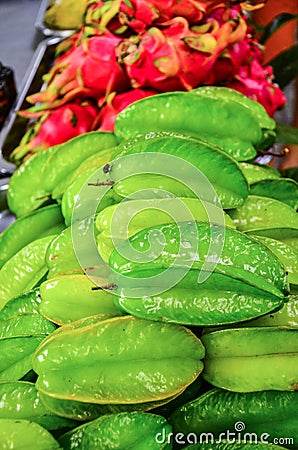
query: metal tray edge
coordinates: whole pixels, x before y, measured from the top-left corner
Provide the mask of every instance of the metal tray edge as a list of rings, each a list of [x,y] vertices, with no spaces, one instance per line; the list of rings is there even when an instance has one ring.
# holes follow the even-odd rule
[[[28,91],[32,83],[38,69],[49,46],[56,45],[64,38],[56,36],[52,36],[41,41],[37,47],[34,53],[30,63],[24,77],[22,82],[16,99],[12,107],[10,112],[7,117],[0,133],[0,167],[8,167],[8,169],[13,169],[14,165],[8,161],[3,153],[3,147],[8,136],[13,126],[17,116],[17,112],[22,108],[26,98],[28,94]]]
[[[64,38],[68,37],[76,31],[75,29],[67,30],[57,30],[49,28],[44,24],[44,18],[47,8],[48,8],[49,0],[42,0],[35,22],[35,28],[39,30],[41,32],[46,36],[54,36]]]

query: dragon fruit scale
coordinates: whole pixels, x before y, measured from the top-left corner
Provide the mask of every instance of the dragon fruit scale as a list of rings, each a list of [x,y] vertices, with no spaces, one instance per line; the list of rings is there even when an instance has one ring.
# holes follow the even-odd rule
[[[121,39],[117,37],[107,32],[99,36],[94,36],[89,39],[84,41],[78,46],[66,57],[61,59],[60,64],[55,64],[45,78],[47,85],[45,90],[26,98],[32,104],[43,103],[39,108],[41,111],[64,104],[79,96],[80,97],[98,98],[104,95],[108,92],[117,91],[124,91],[128,88],[129,84],[128,78],[122,68],[118,63],[115,54],[115,50]]]
[[[223,22],[222,15],[227,14],[223,7],[214,9],[216,18],[220,12],[220,20],[215,20],[211,15],[206,23],[189,28],[189,23],[185,18],[177,17],[163,23],[160,28],[152,27],[137,36],[132,36],[123,40],[117,47],[117,56],[124,65],[133,87],[137,88],[142,87],[152,88],[160,91],[189,90],[202,84],[215,84],[223,79],[221,72],[213,70],[214,66],[220,58],[233,60],[233,46],[239,44],[245,37],[247,26],[245,21],[235,11],[239,12],[239,7],[234,7],[229,10],[234,19],[230,18],[228,22]],[[240,63],[229,62],[229,78],[230,80],[237,72]],[[240,59],[238,54],[236,59]]]
[[[262,104],[270,116],[273,117],[276,111],[282,108],[286,102],[286,98],[283,92],[274,81],[274,74],[271,66],[263,66],[264,55],[258,43],[255,39],[250,39],[247,43],[248,47],[247,56],[241,63],[232,81],[227,81],[226,86],[237,90],[252,99]]]
[[[76,102],[66,104],[56,109],[50,111],[44,112],[43,116],[39,118],[24,136],[19,145],[13,151],[11,155],[11,160],[17,164],[26,157],[39,151],[64,142],[76,136],[93,130],[98,113],[98,108],[89,101],[84,101],[80,103]]]
[[[127,1],[123,0],[106,1],[98,0],[90,0],[88,4],[85,16],[85,25],[89,26],[88,30],[92,32],[92,27],[94,31],[107,29],[117,35],[126,35],[128,31],[131,34],[138,34],[153,26],[160,27],[163,23],[176,17],[181,17],[186,19],[189,23],[194,24],[200,22],[204,17],[209,16],[211,11],[215,8],[231,6],[234,3],[240,3],[237,1],[206,0],[201,1],[197,0],[131,0]]]

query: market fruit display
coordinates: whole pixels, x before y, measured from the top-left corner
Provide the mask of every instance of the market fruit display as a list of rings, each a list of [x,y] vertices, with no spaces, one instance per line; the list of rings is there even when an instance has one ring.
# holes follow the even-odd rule
[[[234,228],[234,223],[226,213],[222,217],[220,213],[222,211],[216,206],[212,204],[208,205],[208,212],[206,211],[204,203],[200,200],[196,198],[186,197],[180,197],[172,198],[148,198],[126,202],[121,202],[108,206],[98,213],[95,225],[98,232],[97,239],[98,248],[100,255],[107,264],[114,248],[115,231],[111,235],[111,229],[113,225],[113,220],[117,215],[117,232],[118,238],[126,233],[129,237],[142,230],[145,222],[149,226],[155,226],[173,222],[174,220],[183,221],[186,217],[186,212],[185,207],[188,209],[197,222],[208,221],[208,214],[212,214],[215,222],[217,215],[219,219],[223,219],[224,223],[230,227]]]
[[[157,94],[135,101],[117,115],[114,131],[93,131],[39,152],[19,165],[9,181],[8,202],[17,219],[0,237],[2,255],[0,329],[0,421],[10,429],[26,433],[27,449],[32,448],[29,423],[37,427],[31,435],[41,434],[48,448],[129,448],[133,449],[194,448],[246,448],[248,432],[255,448],[298,448],[297,419],[297,287],[297,183],[281,177],[276,170],[261,166],[246,153],[247,144],[256,151],[265,138],[276,139],[275,126],[266,111],[254,106],[253,100],[245,100],[217,87],[213,96],[211,85],[202,95],[181,91]],[[253,193],[250,189],[262,182],[280,181],[280,195],[270,196],[262,186]],[[185,121],[178,104],[186,105],[197,120]],[[235,133],[240,152],[226,151]],[[236,432],[237,443],[229,447],[227,430]],[[217,143],[211,138],[218,121]],[[210,96],[208,120],[204,115]],[[166,109],[173,99],[176,109]],[[16,396],[21,407],[15,412]]]
[[[164,224],[154,227],[146,227],[127,240],[117,246],[109,260],[110,267],[114,269],[116,274],[127,274],[128,281],[132,272],[155,270],[160,271],[168,267],[172,269],[187,267],[194,269],[209,271],[227,276],[231,276],[238,280],[282,298],[288,294],[288,283],[285,270],[276,257],[266,248],[253,239],[235,230],[213,224],[211,230],[209,222],[196,222],[190,230],[189,222]],[[218,238],[224,236],[223,246],[220,248],[222,257],[213,267],[211,262],[206,263],[208,256],[212,262],[212,257],[218,248],[210,249],[214,236]],[[183,237],[188,234],[190,243],[192,234],[198,235],[199,248],[189,245],[181,251],[179,237],[184,232]],[[163,251],[159,254],[157,249],[151,249],[150,236],[159,235],[161,230],[164,236]],[[129,246],[140,258],[131,259],[124,249]],[[150,250],[150,259],[142,261],[142,254]],[[195,251],[196,258],[193,256]]]
[[[274,81],[273,67],[264,64],[264,51],[258,41],[256,32],[246,11],[254,7],[249,3],[233,1],[229,2],[188,0],[160,2],[152,1],[122,1],[110,2],[98,0],[81,1],[65,0],[52,0],[44,17],[46,24],[58,29],[69,23],[74,25],[81,21],[72,34],[57,44],[52,65],[44,76],[41,90],[27,95],[26,104],[18,113],[23,119],[27,119],[28,130],[9,156],[10,160],[17,165],[38,152],[90,131],[114,131],[116,116],[131,103],[163,93],[182,91],[194,93],[203,101],[213,104],[214,98],[221,99],[223,103],[228,99],[234,102],[224,105],[224,109],[246,107],[248,116],[251,108],[250,99],[254,100],[253,112],[264,129],[263,138],[259,148],[255,149],[249,141],[238,140],[238,134],[226,140],[227,148],[239,153],[239,159],[254,158],[257,150],[266,150],[273,144],[272,129],[275,123],[272,117],[285,103],[286,99],[282,91]],[[217,133],[210,134],[208,128],[202,129],[208,123],[207,115],[200,130],[201,137],[208,132],[210,141],[224,145]],[[235,114],[234,118],[242,123],[242,127],[253,126],[254,118],[243,120]],[[180,107],[179,98],[174,97],[174,110]],[[66,8],[71,8],[72,14],[65,14]],[[222,122],[214,118],[217,128]],[[196,100],[192,98],[186,101],[195,104]],[[253,142],[258,137],[252,135]]]

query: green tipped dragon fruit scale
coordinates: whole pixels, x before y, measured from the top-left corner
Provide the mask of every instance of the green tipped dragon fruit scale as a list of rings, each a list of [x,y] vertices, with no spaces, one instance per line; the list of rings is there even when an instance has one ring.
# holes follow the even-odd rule
[[[165,442],[160,442],[159,436],[165,435],[168,436],[171,432],[171,427],[165,418],[156,414],[141,412],[124,413],[104,415],[93,421],[82,425],[72,430],[61,437],[59,441],[64,450],[69,450],[75,448],[79,450],[120,450],[124,449],[135,450],[156,450],[171,449],[172,445]]]
[[[103,404],[126,404],[150,402],[166,399],[179,393],[196,379],[203,369],[202,359],[205,353],[202,343],[191,331],[181,326],[138,319],[128,316],[123,316],[97,322],[91,325],[76,329],[68,329],[63,332],[63,326],[49,338],[45,340],[35,353],[33,360],[33,367],[38,376],[36,385],[39,391],[62,399],[69,398],[80,401]]]

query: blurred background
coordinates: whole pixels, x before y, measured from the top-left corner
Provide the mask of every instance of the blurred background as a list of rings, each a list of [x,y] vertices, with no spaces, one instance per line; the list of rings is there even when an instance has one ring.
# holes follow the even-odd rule
[[[38,44],[44,37],[40,32],[36,30],[34,26],[35,22],[41,2],[40,0],[0,0],[0,61],[4,64],[10,66],[14,69],[16,84],[19,88]]]

